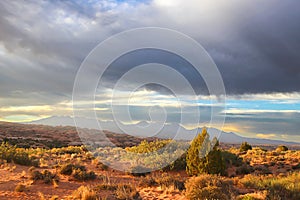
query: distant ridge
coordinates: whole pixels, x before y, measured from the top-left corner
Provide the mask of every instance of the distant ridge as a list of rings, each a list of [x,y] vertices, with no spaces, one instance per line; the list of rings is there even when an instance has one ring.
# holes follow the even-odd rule
[[[79,146],[83,144],[82,138],[80,138],[76,129],[74,126],[50,126],[46,125],[26,124],[17,123],[5,122],[0,121],[0,142],[5,141],[10,143],[19,147],[36,147],[49,148],[67,146]],[[129,135],[121,134],[116,133],[108,131],[102,131],[93,129],[79,128],[78,130],[88,138],[85,144],[90,144],[103,147],[114,146],[122,147],[123,148],[138,145],[141,141],[145,140],[145,138],[140,138]],[[146,138],[146,140],[149,141],[153,141],[158,138]]]
[[[267,145],[300,145],[300,143],[277,140],[266,139],[243,137],[236,133],[230,132],[225,132],[215,128],[208,128],[208,131],[211,137],[217,137],[221,143],[240,144],[245,141],[251,144],[260,145],[266,144]],[[188,130],[178,124],[166,124],[161,131],[153,136],[160,138],[173,138],[178,129],[180,133],[176,135],[176,139],[185,140],[192,140],[196,135],[198,133],[202,131],[202,128]],[[27,123],[30,124],[36,124],[54,126],[74,126],[74,121],[72,117],[66,116],[54,116],[47,118]],[[137,128],[147,128],[148,122],[142,121],[137,124],[133,125],[127,125],[126,128],[127,132],[129,130],[131,135],[146,137],[148,136],[149,129],[143,133],[135,133]],[[100,122],[102,130],[106,130],[118,133],[124,132],[112,122]],[[78,127],[83,128],[95,129],[99,129],[99,127],[93,124],[90,119],[86,118],[80,118],[80,124],[77,124]],[[155,132],[155,130],[152,131]]]

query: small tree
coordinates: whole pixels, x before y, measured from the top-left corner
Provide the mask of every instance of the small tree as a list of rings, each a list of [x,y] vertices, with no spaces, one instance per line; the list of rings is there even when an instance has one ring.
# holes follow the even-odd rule
[[[204,127],[201,134],[197,134],[199,135],[193,140],[189,149],[187,153],[186,161],[187,163],[187,173],[190,175],[198,175],[203,173],[216,174],[222,174],[222,176],[225,172],[225,163],[220,150],[218,148],[218,144],[219,144],[216,138],[213,139],[213,142],[210,142],[209,135]]]
[[[226,166],[225,165],[225,160],[221,151],[218,147],[219,143],[216,143],[216,144],[213,149],[213,150],[209,152],[208,156],[206,158],[207,173],[212,174],[216,174],[225,175]]]
[[[243,142],[240,147],[240,152],[249,151],[247,150],[252,150],[252,146],[246,142]]]

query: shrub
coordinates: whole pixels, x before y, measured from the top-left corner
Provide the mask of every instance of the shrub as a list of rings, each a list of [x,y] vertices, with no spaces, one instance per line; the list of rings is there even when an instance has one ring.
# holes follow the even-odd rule
[[[163,171],[169,171],[174,170],[176,171],[181,170],[185,170],[187,165],[186,162],[186,154],[183,154],[182,156],[177,159],[169,165],[165,167],[164,167]]]
[[[176,189],[181,190],[179,191],[185,190],[185,185],[184,181],[176,180],[175,180],[173,184],[174,184],[174,189]]]
[[[262,200],[249,195],[245,195],[243,196],[238,198],[238,200]]]
[[[79,181],[93,180],[98,176],[92,171],[87,171],[86,167],[85,166],[70,164],[66,164],[62,166],[61,165],[60,172],[61,174],[66,175],[72,175],[74,178],[75,179]]]
[[[174,170],[186,169],[186,165],[185,152],[189,145],[187,142],[180,141],[166,140],[157,140],[152,142],[142,141],[138,146],[128,147],[125,150],[130,153],[127,155],[127,159],[132,160],[137,160],[139,165],[140,161],[140,154],[145,154],[142,161],[143,165],[153,169]]]
[[[98,191],[98,190],[102,190],[115,191],[117,189],[117,185],[113,184],[111,184],[103,183],[98,185],[94,188]]]
[[[32,160],[29,157],[28,153],[23,150],[25,149],[16,149],[16,151],[14,155],[13,160],[16,164],[24,165],[28,166],[32,164]]]
[[[42,180],[44,183],[49,184],[54,182],[52,181],[56,181],[56,183],[59,179],[57,175],[50,172],[51,171],[46,170],[42,171],[42,172],[34,170],[35,171],[31,171],[30,178],[30,179],[35,180]]]
[[[142,178],[141,178],[139,182],[139,186],[144,187],[148,187],[157,186],[158,184],[153,176],[146,176]]]
[[[185,185],[186,189],[186,195],[187,199],[193,200],[198,199],[203,199],[212,200],[217,199],[226,200],[230,200],[235,198],[235,191],[232,185],[233,183],[229,180],[219,176],[213,175],[201,175],[197,177],[193,177],[188,180]]]
[[[187,166],[186,170],[189,175],[198,175],[203,173],[216,174],[225,174],[225,162],[222,156],[221,152],[218,148],[218,142],[215,137],[214,139],[215,141],[211,143],[209,138],[209,134],[207,133],[206,129],[202,129],[202,134],[198,134],[198,136],[193,140],[189,149],[188,150],[186,160]]]
[[[284,146],[285,145],[281,145],[277,147],[276,150],[277,152],[288,151],[288,147]]]
[[[70,164],[66,164],[62,166],[61,165],[60,172],[61,174],[66,175],[71,175],[74,169],[75,170],[80,169],[82,171],[86,171],[86,170],[85,166]]]
[[[115,193],[115,194],[117,198],[117,199],[124,200],[129,200],[133,199],[137,200],[141,199],[141,198],[135,187],[134,187],[130,185],[119,185],[116,190]]]
[[[74,165],[72,164],[66,164],[62,166],[60,170],[60,173],[64,175],[71,175],[72,174]]]
[[[180,180],[180,177],[176,177],[168,174],[162,174],[162,175],[157,177],[156,180],[156,181],[160,186],[162,188],[168,188],[173,185],[174,189],[183,190],[185,189],[184,183],[185,182]]]
[[[27,150],[26,150],[22,148],[16,148],[16,146],[13,146],[7,143],[2,143],[0,146],[0,159],[3,159],[7,161],[8,162],[13,162],[17,164],[28,166],[32,165],[34,166],[38,166],[39,164],[38,160],[36,158],[32,157],[31,158]]]
[[[177,189],[181,191],[185,189],[184,182],[184,180],[179,176],[175,176],[165,173],[161,174],[158,175],[160,176],[156,176],[156,177],[152,175],[147,176],[140,179],[139,186],[144,187],[150,187],[159,185],[162,188],[167,188],[173,185],[174,189]]]
[[[110,168],[106,165],[100,162],[98,162],[97,165],[98,168],[105,171],[109,169]]]
[[[157,140],[150,142],[143,140],[138,146],[134,146],[129,148],[126,148],[127,151],[135,153],[149,153],[157,151],[161,149],[172,142],[172,140]]]
[[[73,192],[71,197],[69,197],[69,199],[76,200],[97,200],[97,196],[95,191],[94,191],[90,188],[86,186],[82,186],[77,189],[77,190]]]
[[[46,170],[44,171],[43,172],[43,179],[44,183],[49,184],[53,183],[55,180],[56,184],[59,179],[57,175],[56,174],[52,174],[50,171]]]
[[[243,163],[243,162],[242,158],[238,157],[237,155],[227,151],[222,151],[222,156],[226,164],[226,165],[230,165],[238,167],[242,165]]]
[[[254,170],[252,166],[245,164],[243,164],[243,165],[237,168],[236,169],[236,174],[239,175],[243,175],[252,173]]]
[[[298,165],[293,165],[292,168],[294,170],[300,169],[300,163],[296,164]]]
[[[87,172],[86,170],[79,169],[75,169],[74,171],[73,169],[72,175],[76,180],[81,181],[93,180],[96,179],[97,176],[96,176],[95,172],[91,171]]]
[[[161,174],[161,176],[157,176],[155,180],[160,186],[162,188],[167,188],[171,186],[172,185],[174,185],[175,179],[176,178],[166,173],[162,173],[164,174]]]
[[[69,147],[53,148],[52,147],[51,152],[57,154],[57,155],[72,154],[79,154],[83,153],[87,151],[85,147],[83,146],[67,146]]]
[[[23,192],[27,190],[26,186],[23,184],[20,183],[16,185],[18,186],[15,187],[15,191],[18,192]]]
[[[244,152],[250,150],[252,150],[252,146],[246,142],[243,142],[240,147],[240,152]]]
[[[34,170],[30,172],[30,179],[35,180],[42,180],[43,178],[43,174],[41,172]]]
[[[295,173],[289,175],[285,177],[277,177],[257,176],[249,175],[244,177],[241,181],[242,184],[247,188],[262,190],[268,190],[267,199],[283,199],[296,200],[300,199],[300,184],[299,186],[300,179],[300,175],[299,173]]]

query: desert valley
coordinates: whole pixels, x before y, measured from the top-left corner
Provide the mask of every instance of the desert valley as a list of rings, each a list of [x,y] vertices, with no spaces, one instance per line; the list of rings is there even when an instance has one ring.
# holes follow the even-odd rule
[[[220,153],[218,161],[211,158],[206,162],[214,162],[212,166],[219,169],[213,170],[209,168],[200,173],[189,173],[187,163],[189,163],[186,153],[174,162],[164,168],[150,172],[141,172],[135,173],[134,168],[143,168],[146,161],[139,163],[132,163],[132,167],[125,172],[116,170],[102,163],[101,154],[106,153],[115,155],[114,160],[122,151],[143,152],[154,152],[173,141],[169,140],[156,138],[142,139],[109,132],[105,133],[109,139],[115,143],[117,147],[110,147],[102,143],[93,154],[79,141],[75,127],[54,127],[42,125],[29,125],[1,122],[0,127],[2,143],[0,147],[1,164],[0,183],[0,199],[80,199],[86,200],[95,199],[292,199],[299,199],[300,189],[299,183],[300,179],[300,146],[295,144],[290,146],[266,145],[258,145],[254,146],[237,144],[230,144],[220,143],[216,151]],[[165,156],[157,153],[151,162],[156,163]],[[131,158],[122,157],[127,163]],[[180,150],[182,144],[175,146]],[[222,161],[224,166],[218,167]]]

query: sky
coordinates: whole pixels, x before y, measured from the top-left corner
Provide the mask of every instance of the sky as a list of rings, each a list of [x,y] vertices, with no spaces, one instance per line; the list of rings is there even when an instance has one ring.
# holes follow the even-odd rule
[[[215,63],[223,79],[226,92],[226,107],[219,105],[214,96],[207,93],[207,87],[199,74],[195,74],[190,65],[186,61],[171,53],[150,49],[131,52],[119,58],[111,64],[104,76],[105,89],[97,91],[96,102],[98,120],[113,121],[110,96],[114,85],[121,76],[136,65],[154,61],[168,65],[182,73],[195,89],[197,100],[185,93],[185,90],[178,86],[185,98],[183,104],[188,112],[196,107],[200,109],[201,115],[200,124],[182,124],[188,128],[207,125],[212,108],[217,110],[219,116],[226,116],[223,130],[236,132],[244,136],[300,142],[300,23],[300,2],[295,0],[272,0],[268,1],[248,0],[221,0],[217,1],[207,0],[148,0],[144,1],[128,0],[105,0],[25,1],[0,1],[0,121],[25,122],[55,116],[73,116],[72,99],[73,85],[81,63],[95,46],[117,33],[135,28],[150,27],[158,27],[172,29],[187,35],[203,46]],[[124,123],[136,123],[140,121],[151,121],[149,110],[155,114],[155,106],[163,107],[168,112],[167,123],[180,123],[180,106],[171,91],[164,87],[153,84],[138,89],[129,101],[123,99],[129,92],[126,87],[120,88],[118,102],[120,106],[129,105],[133,121],[124,121]],[[121,116],[122,109],[115,111]],[[173,77],[163,76],[167,79]]]

